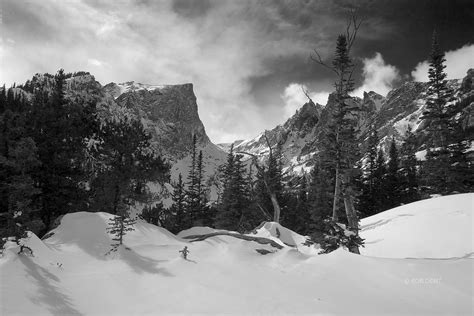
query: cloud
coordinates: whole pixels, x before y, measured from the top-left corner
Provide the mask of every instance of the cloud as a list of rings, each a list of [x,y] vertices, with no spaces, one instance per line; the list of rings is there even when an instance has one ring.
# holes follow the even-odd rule
[[[377,52],[373,58],[369,58],[363,59],[363,81],[361,86],[355,89],[352,95],[362,97],[364,92],[374,91],[385,96],[389,91],[393,89],[393,85],[400,79],[400,74],[398,69],[392,65],[386,64],[381,54]]]
[[[470,68],[474,68],[474,44],[469,44],[471,45],[466,45],[456,50],[446,52],[445,55],[446,60],[445,64],[446,66],[445,70],[447,74],[448,79],[459,79],[465,77],[467,72]],[[428,75],[429,64],[427,60],[422,62],[418,63],[414,70],[410,73],[415,81],[425,82],[429,81]]]
[[[281,16],[272,12],[272,7],[245,1],[196,1],[189,7],[187,1],[121,1],[120,5],[110,2],[84,0],[61,2],[50,0],[28,2],[28,6],[20,5],[14,0],[5,0],[3,6],[10,13],[3,21],[4,32],[13,39],[14,43],[0,42],[0,53],[2,60],[0,80],[8,84],[25,81],[38,72],[55,73],[60,67],[69,72],[82,70],[89,71],[103,84],[133,80],[151,84],[177,84],[192,82],[197,96],[200,116],[211,139],[216,142],[231,141],[236,134],[241,134],[240,138],[253,136],[265,128],[272,128],[281,117],[274,104],[271,109],[256,103],[252,95],[250,78],[264,76],[272,71],[266,61],[284,56],[305,56],[310,51],[309,44],[299,39],[287,36]]]
[[[48,72],[53,73],[62,68],[69,72],[82,70],[89,71],[102,83],[132,81],[153,84],[178,84],[192,82],[197,96],[200,116],[212,141],[217,142],[230,142],[237,135],[241,138],[253,137],[263,130],[273,127],[306,102],[296,94],[280,98],[281,92],[293,82],[305,82],[316,91],[310,95],[315,102],[326,104],[327,88],[319,80],[327,75],[302,63],[316,46],[324,59],[330,58],[338,32],[345,29],[346,20],[345,11],[339,4],[325,1],[247,0],[238,1],[204,0],[118,1],[89,0],[59,1],[51,0],[29,1],[27,5],[17,0],[2,0],[2,10],[9,13],[3,16],[2,30],[13,42],[0,41],[0,83],[24,82],[36,73]],[[382,28],[380,23],[371,23],[370,39],[376,38]],[[257,83],[264,87],[258,91]],[[262,99],[261,94],[270,95]],[[262,85],[270,78],[268,85]]]
[[[302,107],[302,105],[308,102],[308,98],[305,94],[305,91],[314,102],[322,105],[326,105],[328,99],[329,93],[324,91],[318,92],[309,92],[307,86],[303,84],[295,83],[290,83],[285,89],[281,97],[284,102],[284,112],[285,118],[288,118],[295,114],[298,109]]]
[[[105,64],[105,63],[99,60],[93,58],[89,58],[87,61],[87,64],[91,66],[100,67],[104,66]]]

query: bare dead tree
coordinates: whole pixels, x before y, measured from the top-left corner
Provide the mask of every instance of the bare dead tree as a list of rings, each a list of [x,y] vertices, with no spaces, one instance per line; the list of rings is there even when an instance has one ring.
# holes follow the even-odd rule
[[[252,163],[263,176],[263,182],[268,195],[269,195],[274,211],[273,221],[279,223],[280,219],[281,209],[277,197],[276,193],[274,189],[270,184],[271,180],[268,173],[265,169],[264,165],[258,161],[258,156],[254,154],[244,151],[240,151],[236,153],[248,155],[252,158]],[[263,135],[266,141],[269,151],[270,157],[274,154],[268,138],[265,131],[264,135]],[[259,209],[265,214],[269,214],[259,205],[258,204]]]
[[[313,101],[309,95],[308,91],[303,88],[305,87],[301,86],[302,91],[308,99],[310,102],[314,103]]]

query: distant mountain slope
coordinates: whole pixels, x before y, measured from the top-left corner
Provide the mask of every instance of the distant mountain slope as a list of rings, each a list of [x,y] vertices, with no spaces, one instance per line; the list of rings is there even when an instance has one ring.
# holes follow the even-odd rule
[[[389,139],[393,137],[398,141],[402,140],[408,126],[412,127],[415,133],[424,133],[425,125],[420,118],[426,106],[426,95],[428,84],[417,82],[406,82],[401,86],[391,91],[384,97],[372,91],[364,94],[362,99],[354,97],[353,101],[359,108],[359,118],[360,136],[363,141],[370,124],[374,123],[377,127],[382,146],[388,146]],[[331,94],[325,107],[314,103],[310,100],[282,125],[276,127],[266,132],[271,145],[281,144],[284,157],[284,164],[288,171],[298,173],[311,170],[313,156],[318,150],[318,134],[323,126],[327,121],[328,111],[335,105],[334,98]],[[457,99],[467,101],[461,116],[457,118],[457,122],[467,128],[472,128],[474,124],[474,103],[472,99],[474,95],[474,69],[470,69],[464,79],[449,80],[449,85],[455,90]],[[268,147],[262,133],[253,139],[234,142],[235,151],[246,151],[264,157],[268,154]],[[222,148],[230,148],[229,144]],[[421,151],[424,144],[420,144]]]

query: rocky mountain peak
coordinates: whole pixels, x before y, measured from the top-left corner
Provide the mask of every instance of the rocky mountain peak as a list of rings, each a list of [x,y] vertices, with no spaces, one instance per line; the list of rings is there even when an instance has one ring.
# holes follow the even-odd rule
[[[198,111],[197,100],[193,90],[193,85],[189,83],[177,85],[151,85],[139,84],[132,82],[121,84],[111,83],[104,87],[107,92],[114,97],[117,104],[133,111],[141,120],[146,129],[150,132],[153,141],[165,156],[173,160],[179,159],[187,155],[192,145],[193,134],[197,136],[198,145],[206,147],[210,142],[204,127],[199,117]],[[121,94],[116,96],[119,90]]]
[[[385,99],[385,97],[373,91],[369,91],[371,92],[364,92],[362,101],[363,107],[367,108],[368,111],[373,112],[378,111],[380,110]]]
[[[464,93],[470,92],[470,91],[474,90],[474,69],[472,68],[467,71],[467,75],[463,78],[461,85],[461,91]]]

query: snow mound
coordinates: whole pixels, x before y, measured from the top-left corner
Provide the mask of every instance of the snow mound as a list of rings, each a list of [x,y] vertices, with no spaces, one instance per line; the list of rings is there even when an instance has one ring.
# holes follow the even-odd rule
[[[17,255],[18,248],[11,247],[0,261],[0,315],[188,315],[192,314],[217,315],[292,315],[337,314],[378,315],[382,313],[398,315],[472,314],[472,259],[430,260],[416,259],[387,259],[354,255],[341,249],[327,255],[308,255],[293,247],[285,246],[281,250],[229,236],[216,236],[200,242],[187,242],[159,227],[138,221],[134,230],[124,237],[124,246],[108,256],[103,253],[110,249],[111,236],[105,232],[110,214],[81,212],[65,215],[53,234],[41,241],[32,234],[26,243],[34,250],[34,256]],[[264,223],[254,235],[273,239],[277,242],[298,245],[306,239],[276,223]],[[192,234],[210,232],[209,228],[196,227],[187,231]],[[186,261],[178,253],[185,245],[189,247],[190,253]],[[446,222],[446,234],[456,229]],[[262,249],[269,251],[265,256],[256,252]]]
[[[283,246],[287,246],[296,248],[300,253],[307,255],[314,255],[318,254],[319,250],[318,246],[313,246],[305,245],[306,241],[308,240],[308,236],[303,236],[275,222],[266,222],[256,229],[254,233],[248,235],[267,238],[274,240]]]
[[[361,253],[368,256],[392,258],[474,258],[473,233],[474,192],[433,198],[412,203],[389,210],[361,220],[361,237],[365,239],[365,248],[361,248]]]
[[[220,230],[208,227],[195,226],[195,227],[190,228],[182,231],[177,234],[178,237],[183,238],[190,236],[197,235],[204,235],[219,232],[227,232],[229,231]]]
[[[45,242],[55,248],[65,250],[81,250],[92,256],[103,256],[111,249],[112,240],[113,236],[106,231],[109,226],[109,220],[114,216],[108,213],[99,212],[95,213],[82,212],[78,212],[64,215],[59,226],[48,234]],[[134,226],[134,231],[127,232],[123,242],[127,246],[145,245],[148,244],[159,245],[182,244],[181,240],[165,229],[154,225],[149,224],[142,220],[138,220]]]

